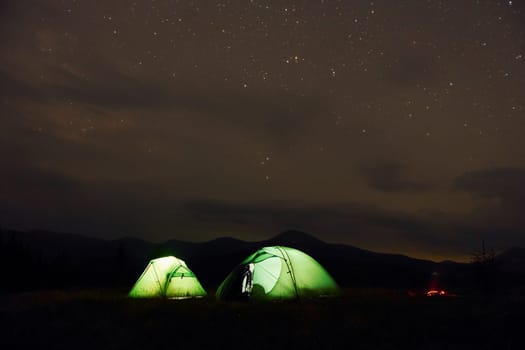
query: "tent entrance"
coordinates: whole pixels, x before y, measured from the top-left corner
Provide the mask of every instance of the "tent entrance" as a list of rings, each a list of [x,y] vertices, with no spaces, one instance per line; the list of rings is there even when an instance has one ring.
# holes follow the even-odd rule
[[[259,293],[266,294],[270,293],[275,286],[280,277],[283,263],[281,258],[276,256],[271,257],[257,263],[257,269],[255,269],[253,277],[253,284],[255,289],[262,288],[262,290],[256,290],[255,293]]]
[[[182,298],[206,296],[205,291],[193,272],[189,269],[184,261],[171,256],[151,260],[146,267],[146,268],[129,293],[130,297],[146,298],[151,297]]]

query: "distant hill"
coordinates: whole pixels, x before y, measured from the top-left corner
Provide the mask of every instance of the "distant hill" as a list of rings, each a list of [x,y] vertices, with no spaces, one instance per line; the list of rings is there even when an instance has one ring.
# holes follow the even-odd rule
[[[39,256],[43,261],[50,262],[60,259],[67,259],[68,263],[75,265],[87,264],[96,261],[104,261],[113,259],[117,255],[120,247],[125,247],[126,253],[131,257],[138,258],[147,256],[152,250],[154,244],[137,238],[127,237],[114,240],[107,240],[75,234],[62,233],[35,230],[26,232],[14,231],[3,232],[0,237],[3,243],[2,244],[6,249],[11,245],[23,250],[32,256]]]
[[[285,231],[269,239],[257,242],[248,242],[229,237],[224,237],[201,243],[187,242],[174,239],[158,244],[131,237],[112,240],[106,240],[79,235],[44,231],[3,231],[0,236],[0,250],[2,254],[2,269],[6,268],[5,262],[22,259],[28,264],[24,269],[40,269],[40,274],[48,273],[52,278],[42,277],[40,282],[45,288],[54,283],[91,285],[93,284],[130,286],[138,277],[146,264],[151,258],[167,255],[174,255],[185,260],[206,287],[215,288],[229,272],[247,256],[260,247],[272,245],[281,245],[297,248],[312,256],[322,264],[342,286],[423,289],[427,287],[433,272],[440,272],[443,283],[453,288],[461,288],[474,282],[470,265],[452,262],[438,263],[397,254],[388,254],[373,252],[348,245],[327,243],[307,233],[298,231]],[[516,271],[525,271],[525,249],[515,248],[499,255],[501,265]],[[11,272],[14,279],[18,278],[16,274]]]
[[[521,287],[525,286],[525,248],[521,247],[513,247],[506,250],[496,256],[496,266],[498,270],[502,272],[505,276],[504,284],[505,283],[510,286],[519,286]],[[523,295],[523,288],[521,293]]]
[[[519,271],[525,271],[525,248],[519,247],[513,247],[506,250],[501,253],[496,257],[496,261],[503,270],[516,272]]]

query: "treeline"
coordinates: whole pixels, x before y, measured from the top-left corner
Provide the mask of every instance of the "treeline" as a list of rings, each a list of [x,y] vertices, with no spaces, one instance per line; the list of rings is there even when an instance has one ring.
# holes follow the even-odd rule
[[[118,244],[112,257],[81,263],[70,252],[63,250],[53,255],[47,254],[37,247],[32,246],[18,239],[16,233],[3,230],[0,234],[0,292],[13,292],[44,289],[57,289],[81,287],[127,287],[134,282],[143,267],[141,263],[127,253],[125,244]]]

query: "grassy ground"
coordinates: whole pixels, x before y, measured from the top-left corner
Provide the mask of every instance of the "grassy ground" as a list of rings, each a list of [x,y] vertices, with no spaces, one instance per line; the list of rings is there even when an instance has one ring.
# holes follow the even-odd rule
[[[59,291],[16,294],[3,296],[0,302],[1,348],[90,349],[164,349],[203,348],[268,349],[272,348],[341,349],[524,349],[522,340],[525,323],[524,303],[498,298],[491,299],[466,297],[446,298],[410,298],[404,294],[373,290],[347,290],[344,297],[328,300],[267,303],[223,303],[210,297],[197,300],[136,300],[125,297],[125,291],[89,290],[85,291]]]

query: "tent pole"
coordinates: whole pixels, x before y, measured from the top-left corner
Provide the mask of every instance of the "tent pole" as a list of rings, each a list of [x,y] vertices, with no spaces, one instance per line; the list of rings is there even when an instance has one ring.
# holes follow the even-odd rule
[[[282,254],[287,266],[290,273],[293,284],[297,299],[301,299],[300,298],[297,287],[296,282],[295,276],[292,264],[291,263],[290,258],[286,251],[282,249],[281,250],[281,246],[277,246],[277,247]]]
[[[165,291],[163,289],[162,285],[160,284],[160,280],[154,263],[152,260],[150,263],[152,268],[155,274],[157,281],[158,286],[159,284],[159,288],[161,295],[161,296],[165,296]]]

